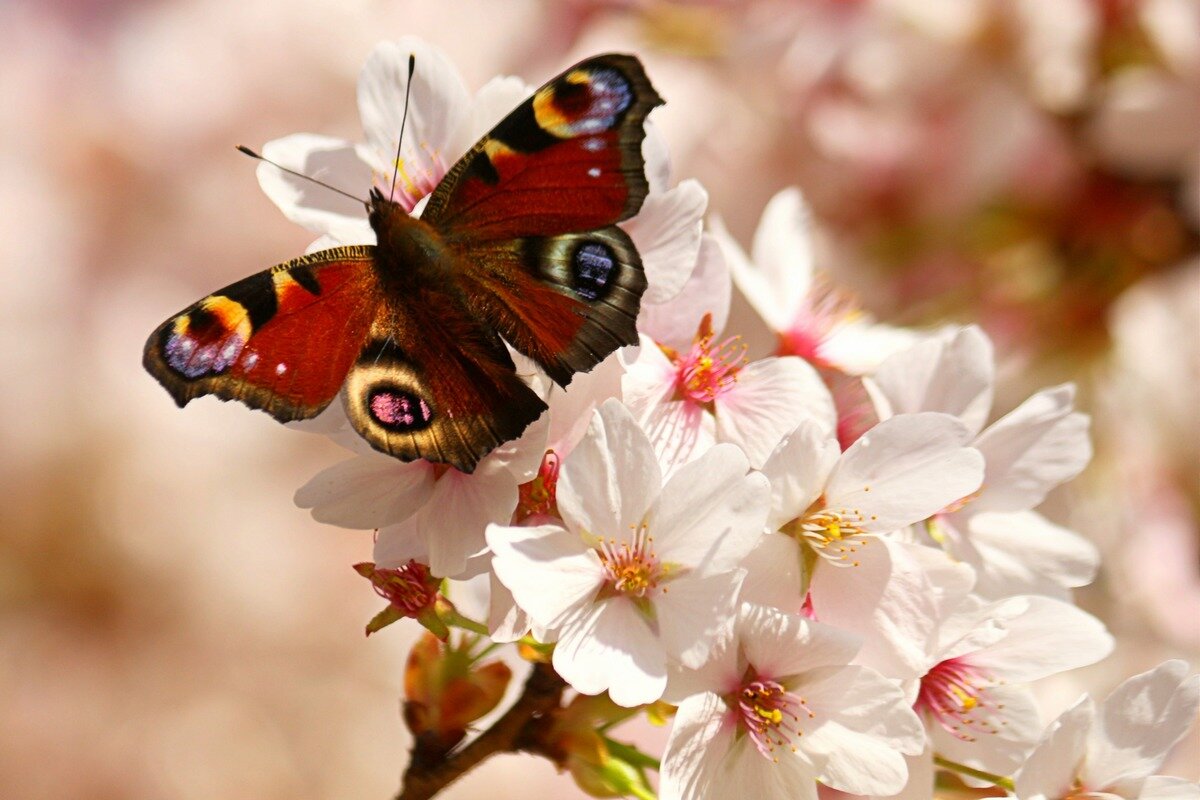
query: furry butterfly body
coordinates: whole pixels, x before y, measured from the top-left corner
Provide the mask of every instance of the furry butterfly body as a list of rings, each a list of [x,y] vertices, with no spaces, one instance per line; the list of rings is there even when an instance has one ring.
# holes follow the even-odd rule
[[[375,448],[405,461],[423,458],[469,472],[494,447],[517,436],[546,409],[545,403],[519,379],[504,341],[539,364],[558,385],[567,385],[575,373],[589,370],[616,348],[637,342],[635,322],[646,282],[636,247],[616,223],[637,214],[648,191],[641,152],[646,114],[662,102],[633,56],[607,55],[587,59],[541,87],[459,160],[435,189],[420,219],[374,190],[367,209],[378,243],[334,248],[281,264],[209,295],[161,324],[148,338],[143,363],[182,407],[194,397],[211,394],[264,410],[280,421],[312,418],[340,394],[352,426]]]

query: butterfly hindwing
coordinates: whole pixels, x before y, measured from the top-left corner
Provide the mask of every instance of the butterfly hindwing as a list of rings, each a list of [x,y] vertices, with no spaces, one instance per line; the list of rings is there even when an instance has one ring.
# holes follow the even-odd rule
[[[609,54],[583,60],[537,90],[459,160],[434,191],[421,218],[438,228],[452,241],[496,240],[584,231],[612,225],[637,213],[648,191],[641,148],[645,135],[644,118],[662,100],[650,84],[639,61],[633,56]]]
[[[618,347],[638,343],[636,324],[640,298],[647,284],[639,256],[627,234],[615,225],[590,232],[513,240],[473,248],[473,267],[459,278],[466,292],[475,299],[475,307],[516,349],[538,362],[554,381],[565,387],[575,373],[588,371]]]
[[[500,337],[481,326],[454,295],[452,287],[434,287],[415,302],[393,302],[377,318],[369,340],[347,376],[343,392],[347,414],[355,430],[375,448],[407,462],[421,457],[471,473],[480,459],[498,445],[519,436],[546,408],[545,403],[521,381]]]
[[[350,246],[317,252],[252,275],[206,297],[163,323],[150,335],[144,350],[143,366],[168,390],[180,406],[199,396],[210,394],[263,409],[281,422],[315,417],[338,393],[369,332],[381,299],[373,264],[375,247]]]

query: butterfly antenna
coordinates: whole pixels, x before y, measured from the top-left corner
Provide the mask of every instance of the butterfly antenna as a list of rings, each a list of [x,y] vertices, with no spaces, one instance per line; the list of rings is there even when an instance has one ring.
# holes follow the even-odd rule
[[[314,183],[336,193],[369,207],[369,203],[354,195],[330,185],[320,180],[285,167],[267,158],[243,145],[237,145],[236,150],[254,159],[267,163],[288,174]]]
[[[410,54],[408,65],[408,75],[406,83],[406,90],[404,106],[401,125],[399,134],[391,188],[389,194],[389,198],[394,197],[395,186],[401,160],[401,149],[409,104],[409,99],[415,67],[415,54]]]

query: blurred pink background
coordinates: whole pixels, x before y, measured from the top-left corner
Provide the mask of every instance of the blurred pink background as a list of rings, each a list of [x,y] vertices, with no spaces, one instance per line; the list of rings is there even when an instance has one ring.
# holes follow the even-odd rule
[[[816,210],[822,268],[885,320],[907,325],[979,321],[995,339],[1002,360],[999,414],[1039,387],[1074,379],[1094,420],[1096,462],[1050,501],[1051,516],[1094,539],[1106,557],[1099,580],[1078,598],[1113,629],[1119,649],[1107,662],[1046,683],[1047,720],[1086,690],[1103,695],[1124,677],[1176,656],[1200,668],[1200,396],[1200,260],[1200,6],[1192,0],[755,0],[744,2],[491,2],[11,0],[0,5],[0,228],[2,235],[0,478],[0,793],[7,798],[268,798],[391,797],[409,745],[398,714],[403,661],[417,626],[404,623],[366,641],[361,628],[381,603],[349,566],[370,556],[369,534],[320,526],[292,504],[293,490],[342,455],[335,446],[237,406],[206,399],[181,412],[139,365],[144,338],[161,320],[212,289],[300,253],[313,236],[287,222],[259,191],[251,163],[232,149],[300,131],[358,138],[354,85],[360,63],[378,40],[415,33],[448,51],[472,89],[499,73],[538,83],[584,55],[614,49],[638,53],[668,104],[655,115],[672,149],[675,178],[698,177],[733,233],[746,242],[767,199],[784,186],[799,184]],[[583,796],[545,761],[510,755],[490,761],[445,797]],[[740,299],[730,326],[761,352],[773,342]],[[1194,730],[1167,770],[1196,779],[1200,740]],[[628,735],[653,744],[663,733],[635,728]]]

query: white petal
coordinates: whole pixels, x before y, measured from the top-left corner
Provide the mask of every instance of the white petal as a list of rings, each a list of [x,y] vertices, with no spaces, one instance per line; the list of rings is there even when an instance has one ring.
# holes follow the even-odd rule
[[[842,320],[834,326],[819,344],[818,353],[821,360],[836,367],[849,375],[864,376],[875,372],[888,358],[913,346],[923,338],[922,334],[912,330],[876,323],[867,315],[862,314]]]
[[[1094,718],[1095,710],[1091,698],[1084,696],[1049,726],[1043,739],[1029,756],[1016,778],[1016,795],[1023,800],[1056,800],[1072,795],[1078,768],[1085,757],[1088,732]]]
[[[847,449],[831,474],[826,491],[826,507],[839,513],[842,509],[862,511],[861,528],[870,531],[892,531],[924,519],[976,490],[982,478],[983,460],[979,452],[963,445],[968,433],[956,417],[938,413],[920,413],[893,417],[872,428]]]
[[[667,191],[670,185],[671,170],[670,155],[665,136],[659,126],[655,123],[653,111],[645,124],[645,131],[646,135],[642,145],[642,153],[645,171],[650,193],[662,193]]]
[[[704,576],[728,571],[741,562],[761,536],[766,515],[769,490],[768,481],[759,473],[747,474],[748,464],[743,453],[733,445],[716,445],[698,459],[683,466],[669,479],[647,517],[655,551],[662,561],[684,566],[695,575]]]
[[[373,547],[373,560],[377,566],[384,568],[397,568],[413,560],[429,564],[428,542],[420,535],[414,516],[397,524],[387,526],[379,529]]]
[[[839,629],[813,622],[799,615],[787,614],[772,608],[743,604],[737,624],[737,634],[747,659],[760,675],[776,680],[826,666],[843,666],[850,663],[859,648],[858,637]]]
[[[559,478],[557,500],[562,517],[572,529],[605,538],[622,537],[642,521],[661,486],[661,475],[656,457],[648,439],[627,408],[618,401],[609,399],[595,412],[587,433],[564,462]]]
[[[968,741],[956,737],[935,722],[930,723],[930,733],[937,753],[952,761],[995,774],[1012,775],[1025,760],[1043,732],[1038,705],[1030,689],[1025,686],[995,686],[984,691],[981,704],[971,711],[971,717],[979,725],[990,725],[992,730],[984,732],[978,727],[967,727],[971,737]]]
[[[485,530],[489,524],[506,524],[511,518],[518,500],[517,479],[501,464],[481,465],[470,475],[451,468],[436,481],[429,501],[416,516],[419,531],[429,544],[431,572],[437,576],[454,577],[464,570],[470,557],[479,553],[486,547]]]
[[[1012,683],[1024,683],[1098,661],[1112,651],[1113,641],[1100,620],[1072,605],[1046,597],[1036,596],[1019,596],[994,603],[981,610],[980,617],[1000,620],[1006,632],[1005,638],[972,655],[972,661],[987,669],[997,678]]]
[[[978,510],[1003,511],[1021,511],[1033,508],[1042,502],[1050,489],[1076,476],[1090,460],[1092,451],[1088,435],[1089,420],[1086,415],[1072,411],[1074,388],[1068,384],[1037,393],[1016,409],[992,425],[980,435],[975,444],[987,460],[983,491],[973,505]]]
[[[296,492],[294,499],[297,506],[309,509],[317,521],[346,528],[373,529],[402,521],[415,513],[429,500],[434,488],[433,472],[426,463],[405,463],[390,457],[374,454],[354,457],[321,471]]]
[[[806,733],[802,744],[807,750],[824,755],[827,759],[821,780],[834,788],[857,794],[892,795],[902,790],[907,781],[907,769],[902,753],[917,754],[922,751],[925,740],[924,728],[908,704],[900,688],[873,670],[858,665],[841,669],[827,668],[812,674],[800,688],[816,716],[817,727]]]
[[[486,533],[487,542],[494,554],[492,564],[497,577],[512,593],[518,605],[537,623],[547,628],[557,628],[568,618],[579,613],[590,613],[591,602],[603,581],[603,569],[594,551],[584,545],[578,536],[555,524],[533,527],[489,526]]]
[[[714,797],[711,788],[725,768],[724,762],[734,741],[735,724],[726,703],[718,694],[708,692],[694,696],[681,704],[674,718],[670,736],[663,752],[659,800],[691,800],[695,798]]]
[[[766,523],[768,530],[777,530],[788,522],[801,516],[822,493],[827,479],[842,452],[837,441],[814,420],[804,420],[771,453],[761,470],[771,483],[770,511]]]
[[[341,244],[362,243],[373,244],[376,238],[367,221],[364,203],[371,183],[371,167],[361,160],[352,144],[340,139],[312,134],[295,134],[268,142],[262,148],[262,156],[299,173],[314,178],[353,195],[363,195],[363,202],[358,202],[311,182],[289,174],[266,162],[259,162],[256,172],[262,190],[280,209],[288,219],[316,233],[328,235]]]
[[[1170,659],[1154,669],[1125,680],[1105,701],[1096,719],[1089,739],[1084,780],[1088,787],[1107,788],[1123,781],[1140,780],[1157,771],[1171,749],[1195,722],[1200,703],[1200,675],[1187,676],[1187,663]]]
[[[829,392],[817,373],[807,362],[797,357],[776,357],[752,362],[739,372],[737,382],[725,393],[717,397],[714,403],[718,440],[737,444],[745,450],[752,466],[760,468],[777,445],[804,420],[812,420],[824,431],[832,431],[836,422],[836,415]]]
[[[667,471],[690,460],[694,454],[704,452],[715,443],[715,421],[712,414],[699,405],[689,401],[672,399],[676,389],[676,370],[658,346],[644,335],[637,360],[629,366],[622,380],[622,391],[625,402],[638,420],[652,444],[655,452]]]
[[[683,579],[670,583],[666,592],[659,593],[654,599],[655,617],[658,623],[659,637],[668,656],[679,661],[683,666],[694,669],[702,667],[717,643],[731,635],[736,614],[738,593],[746,574],[743,570],[730,570],[722,574]]]
[[[854,662],[876,669],[892,678],[906,679],[919,678],[929,667],[930,653],[935,646],[938,617],[938,597],[924,571],[898,548],[895,564],[888,541],[877,539],[869,542],[858,550],[855,567],[838,567],[818,561],[814,568],[810,586],[813,609],[818,620],[861,636],[863,644]]]
[[[651,630],[645,618],[630,601],[624,598],[614,598],[595,605],[588,616],[562,630],[553,655],[553,667],[570,685],[582,694],[595,695],[607,690],[613,702],[622,706],[631,707],[652,702],[660,698],[666,685],[666,661],[662,646]]]
[[[790,614],[801,614],[805,598],[803,593],[804,581],[803,553],[801,545],[792,537],[778,533],[769,533],[762,536],[750,554],[743,560],[742,566],[748,573],[739,599],[745,603],[770,606]]]
[[[981,558],[977,591],[985,597],[1000,597],[1015,594],[1037,593],[1054,596],[1065,593],[1061,590],[1087,585],[1093,580],[1099,565],[1099,553],[1095,545],[1078,534],[1054,524],[1032,511],[1011,513],[987,512],[970,515],[966,527]]]
[[[499,579],[492,569],[486,576],[489,583],[489,601],[487,619],[489,635],[493,641],[503,643],[516,642],[530,631],[531,621],[527,613],[517,605],[512,593]]]
[[[971,435],[976,435],[983,427],[992,403],[994,379],[994,357],[990,341],[977,326],[967,326],[946,337],[932,337],[888,358],[866,383],[882,419],[897,414],[925,411],[943,412],[960,418]]]
[[[702,219],[708,204],[708,194],[697,181],[690,179],[665,192],[648,194],[638,215],[620,224],[636,245],[649,284],[642,298],[643,303],[659,304],[668,301],[680,292],[696,267],[701,245]]]
[[[708,222],[708,233],[719,247],[724,260],[727,264],[733,283],[773,331],[785,331],[792,322],[791,316],[777,301],[774,291],[759,269],[728,231],[720,217],[713,213]]]
[[[397,182],[397,191],[404,191],[413,201],[429,191],[415,191],[411,183],[432,188],[463,153],[449,151],[469,112],[470,97],[456,69],[442,51],[413,36],[378,44],[368,56],[360,75],[358,86],[358,103],[372,167],[390,180],[404,112],[409,56],[416,57],[402,155],[404,173]]]
[[[548,446],[562,457],[566,457],[583,437],[595,411],[604,401],[621,395],[621,385],[625,370],[619,350],[611,355],[587,373],[576,374],[570,385],[564,389],[552,384],[546,400],[549,406],[547,415],[549,419]]]
[[[520,79],[512,76],[499,76],[491,79],[480,88],[470,106],[469,113],[464,117],[462,125],[448,143],[449,152],[456,153],[460,156],[465,153],[487,134],[532,93],[533,89]]]
[[[1178,777],[1157,775],[1147,778],[1136,800],[1200,800],[1200,786],[1197,782]]]
[[[718,333],[723,330],[728,318],[731,294],[731,285],[724,257],[708,235],[701,238],[694,268],[683,287],[669,299],[661,303],[643,301],[638,319],[638,330],[663,344],[685,351],[691,344],[701,320],[705,314],[712,313],[712,329]]]
[[[775,330],[785,330],[795,318],[812,286],[814,267],[811,212],[798,189],[788,188],[776,194],[766,205],[755,233],[751,249],[751,257],[770,303],[786,320],[785,326]],[[753,298],[747,293],[747,298],[754,304]]]

